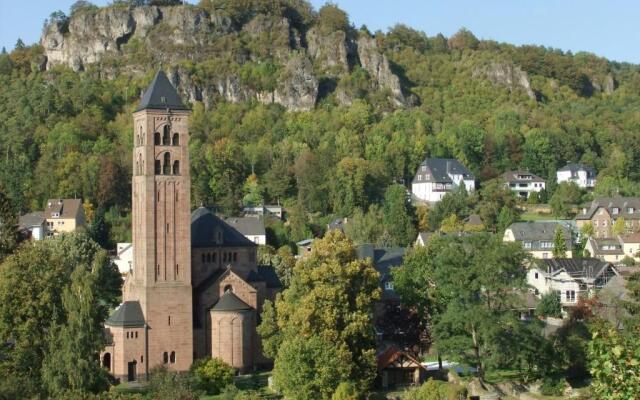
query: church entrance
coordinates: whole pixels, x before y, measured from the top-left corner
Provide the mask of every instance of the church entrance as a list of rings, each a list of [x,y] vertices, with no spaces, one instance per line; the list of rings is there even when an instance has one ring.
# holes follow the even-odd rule
[[[137,379],[137,366],[136,368],[137,362],[135,361],[128,363],[128,381],[136,381]]]

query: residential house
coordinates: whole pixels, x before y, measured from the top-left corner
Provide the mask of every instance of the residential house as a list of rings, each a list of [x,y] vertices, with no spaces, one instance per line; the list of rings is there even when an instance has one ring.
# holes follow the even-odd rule
[[[381,288],[383,289],[382,298],[383,301],[389,300],[394,301],[398,301],[398,296],[394,290],[392,272],[393,268],[401,266],[403,262],[403,258],[406,251],[405,247],[376,247],[372,244],[364,244],[357,247],[358,258],[363,259],[371,258],[375,268],[380,275]]]
[[[533,222],[519,222],[511,224],[504,232],[503,242],[519,242],[525,251],[529,253],[535,258],[544,259],[553,257],[555,231],[559,228],[563,231],[567,250],[566,257],[572,257],[573,249],[573,244],[571,232],[567,227],[557,222],[546,222],[537,221]]]
[[[582,188],[591,188],[595,187],[596,181],[596,170],[592,167],[577,163],[570,163],[556,171],[557,183],[568,182],[574,182],[578,186]]]
[[[283,214],[283,207],[278,205],[261,205],[254,207],[244,207],[243,212],[246,215],[255,215],[262,216],[266,215],[270,216],[274,216],[282,220]]]
[[[627,256],[633,258],[636,262],[640,262],[640,233],[631,234],[619,236],[619,238],[622,243],[623,249],[623,253]]]
[[[468,192],[475,190],[475,179],[471,172],[456,159],[427,158],[419,166],[412,183],[412,194],[420,201],[433,203],[441,200],[445,194],[454,190],[460,186],[464,186]]]
[[[266,245],[266,232],[263,217],[257,216],[250,216],[246,217],[230,217],[225,219],[225,222],[256,244],[261,245]]]
[[[119,272],[123,275],[127,274],[132,270],[133,262],[133,256],[134,252],[132,243],[117,243],[116,250],[116,255],[111,259],[118,268]]]
[[[417,237],[414,243],[414,247],[425,246],[426,246],[430,237],[434,233],[430,232],[424,231],[423,232],[419,232]]]
[[[85,217],[81,199],[49,199],[44,211],[44,216],[46,221],[47,235],[54,236],[63,233],[72,232],[79,228],[85,227]]]
[[[625,221],[626,233],[631,233],[640,231],[640,198],[636,197],[618,197],[603,197],[594,199],[590,204],[583,207],[575,218],[578,229],[590,223],[593,227],[595,236],[599,238],[605,238],[615,236],[613,229],[615,223],[620,217]]]
[[[546,181],[540,177],[527,171],[507,171],[502,176],[507,187],[514,192],[521,198],[528,199],[532,193],[542,191],[546,186]]]
[[[556,259],[538,259],[533,262],[527,273],[527,283],[532,286],[536,295],[542,295],[552,292],[558,293],[563,306],[568,307],[576,305],[580,298],[591,298],[615,276],[618,275],[618,271],[611,263],[595,258],[560,258]]]
[[[590,256],[605,261],[613,263],[619,263],[625,256],[623,245],[619,237],[609,238],[599,238],[589,237],[585,246],[585,253],[587,250]]]
[[[418,385],[425,380],[427,373],[427,369],[415,358],[406,352],[394,346],[390,346],[376,355],[378,375],[378,386],[384,389],[391,389],[399,386],[414,385]]]
[[[37,240],[42,240],[45,236],[46,233],[44,213],[40,211],[36,211],[20,216],[19,219],[18,230],[22,233],[23,237],[30,239]]]

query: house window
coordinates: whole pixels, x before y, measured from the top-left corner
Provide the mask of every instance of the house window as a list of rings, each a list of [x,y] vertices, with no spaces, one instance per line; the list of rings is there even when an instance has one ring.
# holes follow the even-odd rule
[[[567,303],[568,302],[575,302],[576,298],[576,295],[574,290],[567,290],[565,293]]]
[[[388,291],[390,291],[394,289],[393,282],[388,281],[384,283],[384,289]]]
[[[160,145],[161,143],[160,134],[159,132],[155,132],[154,135],[154,144],[156,145]]]
[[[180,171],[179,162],[177,159],[173,164],[173,169],[172,171],[173,175],[179,175],[179,169]]]
[[[206,256],[203,252],[202,257],[202,263],[205,263],[206,261]]]
[[[169,359],[170,363],[174,364],[176,359],[175,352],[176,351],[172,351],[170,354],[170,358]]]
[[[422,180],[422,176],[420,175],[417,176],[418,179],[416,180],[421,181]]]
[[[426,171],[426,166],[423,166],[421,167],[422,171]]]
[[[161,164],[160,160],[155,160],[155,174],[158,175],[161,173]]]
[[[171,167],[170,154],[169,152],[165,152],[163,158],[164,158],[163,167],[163,172],[162,170],[163,175],[169,175],[171,171]]]
[[[233,292],[233,288],[232,285],[226,285],[224,288],[224,293],[228,293]]]
[[[524,248],[527,249],[531,249],[532,245],[532,243],[530,242],[524,242]]]
[[[627,211],[629,214],[633,214],[635,210],[634,209],[633,207],[629,207],[627,210]]]
[[[179,134],[174,132],[172,140],[172,145],[174,146],[178,146],[179,144]]]
[[[167,352],[163,352],[163,363],[166,363],[164,364],[168,363],[168,354]]]
[[[138,338],[138,333],[136,330],[135,334],[135,338]]]
[[[536,271],[534,275],[535,279],[538,279],[539,277],[538,271],[537,273]]]
[[[548,253],[544,252],[543,254],[542,252],[542,257],[543,259],[547,259],[548,257]]]
[[[237,254],[238,256],[237,252],[234,252],[233,255],[233,262],[236,262],[237,260]]]
[[[619,214],[619,208],[617,207],[615,207],[612,209],[612,213],[615,214]]]

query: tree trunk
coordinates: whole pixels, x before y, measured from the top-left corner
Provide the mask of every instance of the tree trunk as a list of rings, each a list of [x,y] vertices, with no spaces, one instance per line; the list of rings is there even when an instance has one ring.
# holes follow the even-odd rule
[[[478,341],[477,337],[477,333],[474,325],[472,325],[471,329],[473,345],[474,353],[476,360],[477,370],[477,374],[479,379],[482,384],[484,384],[484,369],[482,363]]]

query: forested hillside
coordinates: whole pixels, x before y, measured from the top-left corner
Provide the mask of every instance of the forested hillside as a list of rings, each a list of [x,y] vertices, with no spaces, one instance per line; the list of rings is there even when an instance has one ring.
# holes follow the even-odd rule
[[[104,10],[80,0],[68,14],[55,12],[45,26],[42,45],[18,46],[9,54],[0,54],[0,184],[19,212],[40,209],[48,197],[81,197],[98,209],[105,209],[112,223],[125,221],[130,205],[132,114],[141,92],[159,66],[168,71],[186,99],[192,101],[191,136],[193,204],[217,204],[230,213],[249,203],[281,202],[304,219],[315,214],[349,216],[381,201],[389,184],[409,182],[424,157],[457,157],[475,173],[481,184],[509,169],[523,168],[547,178],[568,161],[581,161],[599,170],[597,193],[640,195],[640,69],[635,65],[615,63],[588,53],[572,54],[542,47],[513,45],[479,40],[464,28],[452,37],[429,36],[401,24],[384,33],[353,26],[339,8],[330,4],[317,11],[303,0],[202,0],[197,6],[143,5],[141,1],[118,1]],[[122,16],[126,24],[116,36],[103,32]],[[104,40],[102,53],[88,52],[92,40]],[[142,30],[141,15],[150,21]]]

